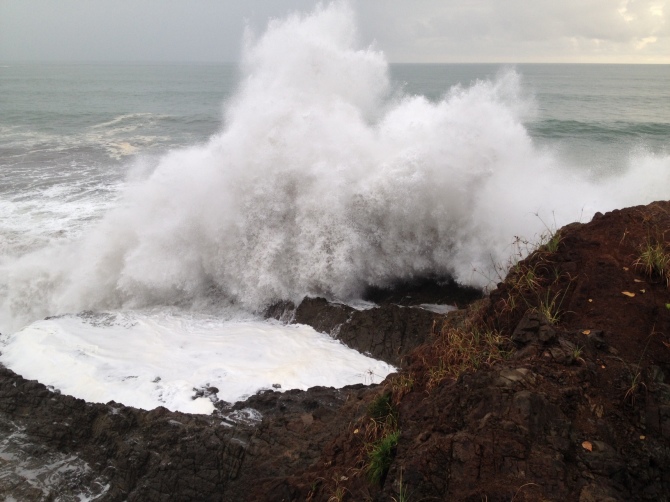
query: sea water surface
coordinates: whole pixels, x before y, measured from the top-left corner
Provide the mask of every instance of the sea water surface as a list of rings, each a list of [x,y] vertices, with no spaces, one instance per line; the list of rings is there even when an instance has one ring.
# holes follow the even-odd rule
[[[197,389],[216,387],[222,400],[237,401],[260,389],[379,382],[394,368],[355,352],[307,327],[264,321],[260,313],[271,303],[314,295],[345,301],[359,300],[367,285],[383,286],[420,276],[453,277],[463,284],[486,287],[497,279],[496,266],[509,260],[515,235],[531,239],[571,221],[588,221],[594,212],[670,198],[670,67],[637,65],[434,65],[388,64],[382,50],[358,45],[353,16],[344,8],[332,5],[310,15],[290,16],[247,44],[240,65],[0,65],[0,300],[1,362],[16,371],[72,395],[99,402],[113,400],[148,409],[161,405],[176,410],[207,413],[213,410],[212,400],[197,395]]]

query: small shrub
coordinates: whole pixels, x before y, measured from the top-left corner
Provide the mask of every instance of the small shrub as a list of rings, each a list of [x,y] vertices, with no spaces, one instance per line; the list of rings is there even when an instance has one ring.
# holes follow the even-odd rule
[[[398,375],[391,380],[391,386],[392,400],[396,405],[399,404],[403,397],[411,391],[414,385],[414,377],[412,373],[407,373],[403,372]]]
[[[551,253],[555,253],[557,251],[562,239],[561,231],[557,227],[555,217],[552,225],[547,225],[537,212],[535,216],[541,221],[545,228],[545,232],[540,236],[537,248],[540,251]]]
[[[484,366],[490,366],[506,358],[508,353],[503,349],[509,340],[495,330],[488,328],[482,321],[482,311],[473,310],[467,316],[463,323],[459,325],[454,325],[447,320],[435,334],[435,340],[431,347],[431,351],[424,356],[427,368],[428,379],[425,387],[429,391],[436,386],[447,377],[457,378],[463,373],[476,370]]]
[[[550,253],[554,253],[558,251],[558,248],[562,240],[562,236],[561,236],[560,232],[556,232],[549,236],[548,241],[544,244],[546,251]]]
[[[533,263],[519,262],[511,268],[507,277],[505,280],[512,291],[518,295],[537,291],[542,286],[538,271],[538,262]]]
[[[446,378],[449,376],[443,359],[439,358],[436,365],[428,366],[428,380],[426,385],[428,390],[429,390],[435,387]]]
[[[338,484],[335,488],[331,496],[329,497],[327,502],[342,502],[346,493],[346,489]]]
[[[401,466],[400,473],[398,485],[398,497],[393,497],[390,499],[394,502],[409,502],[410,497],[407,488],[403,482],[403,471]]]
[[[646,388],[646,385],[642,381],[642,377],[641,372],[638,368],[638,370],[630,373],[630,384],[627,389],[624,396],[624,401],[634,405],[636,401],[636,395],[639,389],[643,386]]]
[[[655,330],[655,325],[651,331],[637,364],[632,364],[628,366],[628,371],[629,383],[624,396],[624,401],[634,405],[636,401],[636,395],[641,388],[642,387],[647,388],[645,383],[643,382],[642,365],[642,361],[652,339],[660,333]]]
[[[374,483],[381,483],[386,475],[395,455],[395,450],[400,434],[398,427],[398,410],[393,404],[391,392],[386,392],[377,396],[369,405],[367,409],[367,414],[354,432],[362,439],[359,461],[369,480]]]
[[[505,280],[495,304],[495,310],[498,316],[498,323],[507,329],[516,325],[523,315],[529,310],[539,312],[552,324],[557,324],[565,313],[564,304],[570,293],[572,284],[577,278],[562,270],[552,260],[551,254],[544,251],[538,251],[525,261],[521,262],[513,269]]]
[[[397,424],[397,412],[391,400],[391,394],[386,393],[379,396],[372,401],[368,407],[368,414],[373,421],[382,424],[386,424],[394,426]]]
[[[564,292],[562,296],[560,291],[551,297],[549,290],[548,290],[545,296],[539,298],[538,305],[534,308],[548,320],[550,324],[557,324],[562,313],[561,307],[565,294]]]
[[[668,286],[670,286],[670,250],[666,244],[660,240],[655,240],[648,238],[646,242],[641,246],[640,255],[634,263],[635,266],[642,269],[644,273],[650,277],[658,277],[665,281]]]
[[[368,464],[366,469],[369,480],[374,483],[379,484],[382,482],[390,467],[393,459],[400,435],[400,431],[396,430],[385,435],[379,440],[371,445],[368,450]]]

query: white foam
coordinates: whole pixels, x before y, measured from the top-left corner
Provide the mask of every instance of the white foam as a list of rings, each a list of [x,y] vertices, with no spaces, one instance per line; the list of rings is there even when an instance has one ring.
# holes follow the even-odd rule
[[[201,315],[156,313],[88,314],[67,316],[36,322],[10,336],[3,336],[1,362],[26,378],[32,379],[88,401],[105,403],[112,400],[143,409],[152,409],[159,406],[178,411],[194,413],[210,413],[214,408],[209,397],[196,397],[196,389],[218,387],[218,398],[228,402],[234,402],[278,384],[282,390],[307,388],[318,385],[339,387],[357,383],[378,383],[395,368],[360,354],[337,341],[304,325],[289,325],[260,321],[226,321]]]
[[[380,307],[379,305],[373,302],[360,299],[351,299],[353,300],[341,303],[356,310],[361,311],[369,310]]]
[[[458,310],[458,307],[453,305],[443,304],[421,304],[417,306],[417,307],[439,314],[445,314],[452,311]]]

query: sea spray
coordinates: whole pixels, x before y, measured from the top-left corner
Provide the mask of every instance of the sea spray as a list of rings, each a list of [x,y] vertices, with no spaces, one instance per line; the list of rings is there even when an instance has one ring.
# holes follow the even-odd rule
[[[670,163],[668,156],[644,156],[621,176],[595,180],[583,177],[533,142],[524,125],[535,107],[523,94],[521,76],[510,70],[491,80],[449,90],[437,101],[400,93],[390,85],[386,60],[380,50],[358,44],[353,13],[345,4],[332,4],[305,15],[297,14],[271,22],[262,37],[247,36],[238,90],[225,106],[223,129],[205,144],[168,153],[147,174],[133,178],[115,209],[75,242],[63,243],[0,264],[1,329],[11,329],[46,315],[77,311],[192,304],[224,299],[254,310],[280,299],[300,300],[306,294],[344,299],[359,296],[367,285],[380,285],[424,275],[451,276],[465,285],[486,286],[494,276],[494,266],[506,262],[514,235],[537,238],[548,221],[560,225],[604,210],[669,197]]]

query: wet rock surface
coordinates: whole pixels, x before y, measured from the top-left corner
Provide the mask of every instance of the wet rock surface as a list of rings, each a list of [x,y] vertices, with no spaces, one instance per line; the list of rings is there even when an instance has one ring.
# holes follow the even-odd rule
[[[486,326],[504,338],[505,357],[461,373],[457,378],[434,378],[439,369],[428,356],[446,347],[437,345],[436,329],[443,325],[464,326],[462,311],[442,316],[411,303],[442,303],[443,297],[425,291],[421,298],[395,291],[375,309],[361,311],[313,298],[294,309],[276,308],[277,316],[290,311],[296,318],[401,367],[380,386],[353,386],[342,389],[314,388],[307,391],[265,391],[233,406],[222,406],[212,416],[195,416],[158,409],[147,412],[112,403],[95,405],[63,395],[0,367],[0,495],[10,500],[78,500],[82,497],[101,501],[215,500],[219,501],[288,500],[516,500],[617,501],[670,499],[670,308],[670,290],[663,280],[646,274],[635,265],[645,239],[670,229],[670,203],[662,202],[600,215],[589,224],[574,224],[562,229],[558,249],[538,252],[522,263],[479,307]],[[392,395],[398,435],[383,475],[373,483],[368,474],[371,446],[362,426],[371,422],[370,405],[386,394]],[[525,269],[534,273],[529,289],[518,281]],[[542,313],[543,299],[556,300],[548,316]]]
[[[403,357],[408,355],[411,351],[428,340],[434,323],[441,319],[440,315],[421,308],[392,304],[367,310],[359,310],[340,304],[332,304],[321,298],[307,298],[299,305],[295,313],[295,322],[312,326],[318,331],[328,333],[351,348],[398,366],[402,365]]]
[[[410,352],[429,340],[434,323],[441,321],[444,316],[429,309],[433,307],[457,308],[482,297],[482,292],[472,288],[463,288],[449,280],[418,280],[410,283],[401,283],[389,288],[369,288],[364,297],[368,304],[363,308],[357,308],[341,303],[332,303],[323,298],[306,298],[296,307],[289,303],[280,303],[267,310],[267,316],[286,321],[310,325],[317,331],[329,334],[355,350],[400,367]]]
[[[54,393],[35,381],[27,381],[6,368],[0,368],[0,432],[4,440],[0,444],[0,465],[5,474],[0,481],[0,495],[18,500],[80,500],[79,495],[100,501],[193,500],[264,500],[268,490],[277,490],[281,480],[310,466],[318,456],[326,440],[341,427],[342,420],[338,413],[347,401],[356,402],[370,389],[361,385],[342,389],[314,388],[309,391],[263,392],[223,413],[218,412],[210,416],[181,414],[161,408],[150,411],[139,410],[114,403],[96,404]],[[30,473],[27,469],[28,457],[34,468]]]

